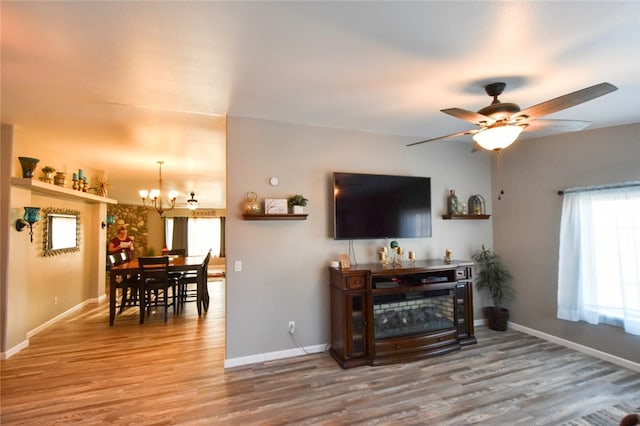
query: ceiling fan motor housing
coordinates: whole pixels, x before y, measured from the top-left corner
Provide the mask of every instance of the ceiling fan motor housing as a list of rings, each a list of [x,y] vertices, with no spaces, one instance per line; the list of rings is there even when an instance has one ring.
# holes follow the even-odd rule
[[[494,98],[492,104],[477,111],[478,113],[498,120],[508,118],[520,111],[520,107],[514,103],[504,103],[499,101],[498,96],[503,92],[506,87],[506,83],[498,82],[489,84],[484,87],[486,94]]]

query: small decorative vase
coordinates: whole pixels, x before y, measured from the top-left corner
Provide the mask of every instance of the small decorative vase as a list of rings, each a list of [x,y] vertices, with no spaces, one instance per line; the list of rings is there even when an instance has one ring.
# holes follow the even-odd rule
[[[66,174],[66,172],[57,172],[55,176],[54,177],[54,184],[60,186],[65,186]]]
[[[456,214],[458,210],[458,200],[456,195],[455,194],[455,190],[450,190],[450,195],[448,196],[447,203],[447,213],[450,214]]]
[[[33,178],[35,169],[37,165],[40,160],[35,158],[25,157],[18,157],[22,168],[22,174],[23,178]]]

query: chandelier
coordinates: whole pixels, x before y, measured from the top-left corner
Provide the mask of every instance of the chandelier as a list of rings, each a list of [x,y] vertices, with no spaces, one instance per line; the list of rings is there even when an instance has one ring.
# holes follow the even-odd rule
[[[177,191],[170,191],[168,194],[168,207],[164,209],[162,195],[162,186],[163,182],[162,175],[162,165],[165,161],[158,161],[159,167],[159,189],[143,190],[138,191],[143,203],[143,206],[147,207],[146,202],[147,196],[151,202],[150,206],[158,212],[161,216],[166,211],[172,210],[175,206],[176,200],[178,193]]]

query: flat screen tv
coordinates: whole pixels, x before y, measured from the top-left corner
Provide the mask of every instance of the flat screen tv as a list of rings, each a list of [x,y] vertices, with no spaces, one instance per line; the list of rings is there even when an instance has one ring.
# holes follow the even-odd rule
[[[335,172],[333,176],[334,204],[334,240],[348,239],[413,238],[431,237],[431,189],[429,177],[402,176]]]

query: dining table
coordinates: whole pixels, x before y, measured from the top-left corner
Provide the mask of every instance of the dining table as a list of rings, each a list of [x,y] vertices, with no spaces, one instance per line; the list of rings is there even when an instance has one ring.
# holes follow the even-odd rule
[[[206,312],[209,304],[209,295],[205,288],[207,281],[207,272],[204,267],[205,255],[195,256],[185,256],[169,255],[169,264],[168,269],[170,273],[177,272],[197,271],[197,295],[196,300],[198,316],[201,316],[203,306]],[[110,276],[109,296],[109,324],[113,325],[115,321],[116,311],[116,293],[118,276],[122,279],[132,275],[138,274],[140,270],[137,258],[132,258],[131,260],[112,266],[109,272]],[[144,316],[144,309],[140,308],[141,320]],[[143,300],[140,296],[138,300]]]

